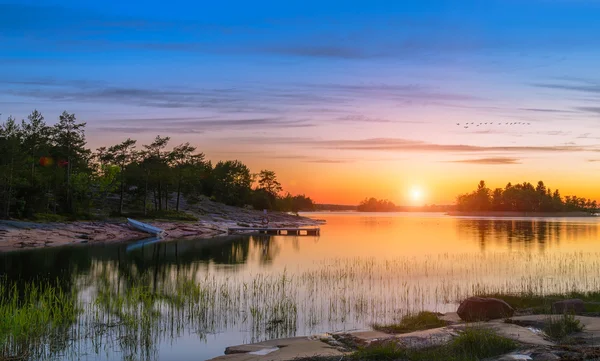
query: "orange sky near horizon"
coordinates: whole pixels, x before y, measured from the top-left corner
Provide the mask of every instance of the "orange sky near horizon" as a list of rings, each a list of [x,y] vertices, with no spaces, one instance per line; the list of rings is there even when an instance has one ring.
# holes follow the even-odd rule
[[[562,196],[573,195],[600,200],[600,189],[596,184],[600,171],[600,163],[588,161],[585,155],[569,153],[534,154],[514,164],[476,164],[455,162],[454,159],[477,158],[486,159],[486,155],[469,154],[465,155],[442,155],[429,153],[409,152],[399,155],[394,152],[377,152],[364,154],[362,159],[348,160],[341,162],[301,162],[297,159],[273,159],[269,150],[265,150],[265,154],[237,154],[236,158],[246,163],[254,173],[262,169],[270,169],[276,172],[284,190],[296,194],[306,194],[319,203],[354,205],[368,197],[388,199],[398,205],[454,204],[457,195],[474,190],[480,180],[485,180],[489,188],[504,187],[508,182],[515,183],[529,182],[535,185],[540,179],[552,190],[558,188]],[[412,198],[412,192],[415,188],[421,190],[422,196],[418,199]],[[211,159],[218,160],[228,158],[223,155],[214,158],[209,151],[206,155]],[[279,154],[276,149],[272,154]],[[329,159],[325,153],[324,158]]]
[[[493,133],[479,135],[480,139],[475,140],[471,137],[456,133],[456,125],[445,122],[427,135],[433,138],[448,138],[441,149],[437,144],[427,142],[415,144],[394,138],[373,139],[364,149],[342,149],[342,145],[292,139],[284,137],[257,135],[256,141],[248,137],[248,133],[231,134],[231,138],[216,139],[203,139],[202,135],[176,135],[172,137],[171,146],[190,140],[214,165],[217,161],[238,159],[247,165],[254,174],[265,168],[275,171],[284,189],[293,194],[305,194],[318,203],[353,205],[368,197],[388,199],[398,205],[454,204],[457,195],[474,190],[480,180],[485,180],[489,188],[504,187],[508,182],[515,183],[529,182],[535,185],[540,179],[552,190],[558,188],[562,196],[571,195],[600,200],[600,188],[596,185],[600,175],[600,162],[595,161],[597,152],[594,145],[578,145],[578,149],[568,145],[552,145],[543,138],[554,137],[537,134],[545,125],[531,125],[528,130],[529,136],[518,137],[520,142],[509,142],[511,146],[501,149],[490,148],[496,141],[500,146],[506,136]],[[91,132],[90,143],[91,148],[116,142],[114,137],[99,137]],[[153,134],[140,134],[137,138],[139,148],[152,140]],[[390,149],[375,149],[370,143],[381,145],[394,144]],[[415,199],[410,195],[416,187],[421,191],[422,197]],[[464,145],[477,148],[463,150]],[[534,139],[540,146],[532,146]]]

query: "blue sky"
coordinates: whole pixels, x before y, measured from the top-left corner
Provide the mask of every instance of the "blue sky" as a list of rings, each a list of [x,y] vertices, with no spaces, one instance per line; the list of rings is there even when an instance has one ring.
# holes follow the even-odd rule
[[[600,1],[567,0],[441,1],[257,1],[106,1],[102,2],[27,0],[0,4],[0,112],[4,120],[9,114],[21,119],[37,107],[51,124],[66,109],[88,123],[89,146],[94,147],[132,137],[146,143],[157,134],[172,135],[174,142],[191,141],[213,159],[240,158],[255,167],[274,167],[293,189],[314,191],[316,186],[284,167],[336,169],[342,178],[361,170],[375,171],[384,164],[418,174],[404,183],[426,183],[451,164],[458,174],[483,174],[495,179],[506,173],[514,177],[542,175],[547,167],[559,164],[568,172],[573,167],[588,173],[597,169],[600,107],[600,21]],[[351,187],[337,194],[331,189],[333,201],[343,199],[354,192]],[[370,190],[391,191],[380,183]],[[379,169],[376,177],[390,177]]]

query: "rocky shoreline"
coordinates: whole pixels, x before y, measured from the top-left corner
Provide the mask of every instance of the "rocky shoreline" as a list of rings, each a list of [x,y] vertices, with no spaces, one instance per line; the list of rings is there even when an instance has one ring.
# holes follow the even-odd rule
[[[130,228],[125,219],[114,219],[105,221],[86,221],[41,223],[10,220],[0,221],[0,252],[5,252],[33,248],[39,248],[80,244],[94,244],[128,242],[149,238],[148,234]],[[200,204],[186,207],[186,212],[196,217],[199,221],[140,220],[165,230],[167,240],[190,238],[211,238],[226,234],[229,227],[253,227],[260,226],[264,213],[255,210],[228,206],[207,200],[203,200]],[[269,226],[276,227],[288,227],[311,226],[319,224],[319,222],[309,218],[278,212],[268,212]]]
[[[374,330],[365,330],[349,332],[326,333],[321,335],[274,340],[244,345],[228,347],[225,351],[225,355],[214,358],[208,361],[315,361],[364,360],[354,351],[391,346],[388,350],[410,350],[397,354],[410,355],[410,351],[416,354],[422,350],[422,356],[435,349],[444,350],[465,332],[480,331],[508,340],[513,346],[511,352],[500,352],[494,356],[484,358],[489,361],[528,360],[537,361],[570,360],[600,360],[600,317],[584,313],[586,303],[578,299],[558,301],[552,304],[552,314],[523,315],[523,310],[515,310],[503,301],[498,299],[473,297],[462,302],[457,312],[438,314],[439,321],[443,323],[443,327],[426,328],[399,334]],[[578,329],[559,339],[547,330],[548,323],[556,322],[566,316],[578,325]],[[413,358],[398,358],[387,352],[385,360],[409,360]],[[372,355],[368,359],[374,359]]]

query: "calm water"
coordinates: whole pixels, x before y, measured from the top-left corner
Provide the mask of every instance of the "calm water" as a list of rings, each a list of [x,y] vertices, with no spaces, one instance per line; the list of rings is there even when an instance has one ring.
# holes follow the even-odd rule
[[[328,220],[319,237],[226,237],[209,240],[160,242],[133,249],[125,245],[69,247],[13,253],[0,255],[0,273],[18,283],[33,279],[60,279],[65,288],[78,293],[85,311],[55,355],[60,359],[110,360],[116,359],[179,360],[202,360],[221,355],[227,346],[272,338],[306,335],[332,331],[364,328],[374,322],[394,319],[409,311],[424,309],[443,311],[455,310],[457,300],[481,292],[526,292],[545,293],[600,289],[600,245],[597,218],[541,219],[477,219],[448,217],[441,214],[410,214],[311,213],[311,217]],[[100,294],[116,298],[135,286],[146,285],[152,293],[160,294],[151,320],[129,328],[119,326],[118,313],[96,301]],[[135,317],[140,307],[136,305],[129,309]]]

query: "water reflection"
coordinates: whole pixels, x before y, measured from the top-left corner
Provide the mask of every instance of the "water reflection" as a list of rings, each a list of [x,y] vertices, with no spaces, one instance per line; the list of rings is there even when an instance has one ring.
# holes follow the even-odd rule
[[[598,226],[595,219],[554,220],[524,219],[475,219],[446,217],[442,215],[409,215],[319,214],[314,217],[328,219],[320,238],[302,237],[240,236],[170,242],[146,242],[130,245],[77,246],[0,254],[0,273],[24,295],[24,284],[33,281],[56,282],[61,289],[78,297],[85,311],[76,324],[79,344],[72,340],[62,353],[66,355],[77,347],[89,354],[88,359],[109,360],[116,358],[147,359],[209,358],[220,354],[228,345],[274,338],[367,327],[370,323],[388,321],[408,310],[425,309],[444,311],[454,310],[456,301],[479,292],[529,292],[541,294],[600,288]],[[172,347],[174,339],[189,346]]]
[[[458,237],[465,240],[477,240],[482,251],[491,244],[497,247],[505,247],[509,249],[516,247],[527,249],[537,246],[537,250],[543,250],[550,246],[559,247],[562,241],[587,240],[596,239],[598,235],[598,224],[594,222],[585,222],[551,221],[536,219],[518,219],[514,220],[492,219],[461,219],[456,222]]]

